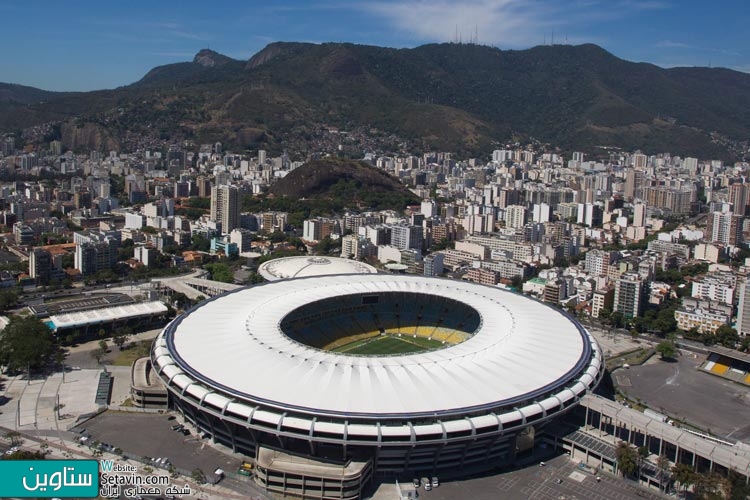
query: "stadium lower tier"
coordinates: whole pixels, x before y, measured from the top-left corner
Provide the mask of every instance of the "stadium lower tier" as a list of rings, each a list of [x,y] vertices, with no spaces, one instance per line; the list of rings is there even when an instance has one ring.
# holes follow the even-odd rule
[[[514,428],[491,432],[468,433],[462,437],[436,436],[432,439],[416,442],[409,436],[374,437],[369,444],[353,437],[325,438],[319,435],[315,438],[286,435],[277,429],[255,429],[209,410],[201,409],[183,400],[174,400],[174,408],[181,412],[185,418],[216,442],[224,445],[236,452],[256,458],[259,446],[283,450],[288,453],[334,463],[345,463],[352,459],[371,460],[378,475],[400,475],[407,472],[420,473],[430,473],[446,469],[456,470],[481,467],[491,468],[498,464],[511,463],[517,454],[533,447],[535,433],[545,424],[544,420],[532,425],[521,425]]]
[[[381,421],[361,422],[331,419],[325,416],[293,415],[287,412],[275,412],[270,408],[249,408],[249,414],[238,415],[228,410],[229,403],[220,408],[203,399],[199,400],[165,380],[170,396],[170,407],[179,411],[207,437],[237,452],[257,459],[260,448],[279,450],[297,457],[344,465],[353,460],[370,463],[374,476],[380,477],[446,473],[457,474],[464,470],[473,472],[515,462],[519,455],[533,448],[536,436],[546,423],[577,405],[579,398],[599,382],[603,370],[583,384],[579,381],[564,392],[520,408],[507,408],[507,412],[470,415],[450,420],[419,419],[395,421],[385,418]]]
[[[168,325],[154,341],[151,352],[152,369],[166,387],[170,406],[183,414],[205,437],[256,460],[255,480],[270,491],[303,498],[357,498],[370,478],[408,477],[438,475],[457,477],[515,462],[533,449],[536,438],[547,424],[577,406],[581,398],[596,387],[604,374],[603,353],[589,332],[565,313],[517,294],[454,280],[374,275],[367,278],[342,276],[284,281],[243,289],[206,301]],[[372,342],[390,343],[387,354],[382,346],[375,351],[344,354],[323,350],[321,346],[349,347],[353,341]],[[429,339],[444,347],[405,354],[400,343],[420,344]],[[433,303],[452,313],[430,322]],[[403,322],[407,311],[415,312],[415,321]],[[464,336],[453,344],[448,337],[458,334]]]

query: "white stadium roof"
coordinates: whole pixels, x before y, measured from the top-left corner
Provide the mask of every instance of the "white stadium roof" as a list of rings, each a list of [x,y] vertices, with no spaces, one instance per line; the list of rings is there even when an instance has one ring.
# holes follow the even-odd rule
[[[173,323],[166,331],[165,341],[157,341],[154,353],[166,377],[193,394],[200,386],[190,384],[189,379],[200,380],[202,385],[235,397],[277,406],[345,415],[392,415],[435,414],[452,410],[480,408],[501,404],[520,407],[551,391],[558,391],[556,399],[574,397],[574,391],[564,388],[569,384],[580,384],[582,372],[597,374],[599,366],[592,372],[586,369],[592,354],[601,361],[601,353],[595,341],[586,331],[556,309],[518,294],[466,282],[418,277],[376,274],[356,276],[346,275],[282,281],[238,290],[205,302]],[[339,295],[378,293],[395,291],[443,296],[467,304],[481,314],[481,324],[473,336],[462,343],[436,350],[398,356],[356,356],[322,351],[294,342],[280,331],[280,322],[288,313],[300,306]]]
[[[259,268],[259,272],[267,281],[274,281],[282,279],[307,277],[329,275],[352,274],[374,274],[378,271],[372,266],[358,261],[333,257],[320,257],[299,256],[274,259],[263,263]]]

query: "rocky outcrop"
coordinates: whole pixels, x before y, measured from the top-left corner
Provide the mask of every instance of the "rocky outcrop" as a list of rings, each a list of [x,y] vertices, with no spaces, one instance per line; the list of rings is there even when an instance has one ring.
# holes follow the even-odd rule
[[[93,150],[102,151],[119,150],[119,143],[112,137],[107,129],[99,124],[91,123],[77,123],[73,121],[69,121],[61,124],[61,140],[64,147],[76,151],[91,151]]]

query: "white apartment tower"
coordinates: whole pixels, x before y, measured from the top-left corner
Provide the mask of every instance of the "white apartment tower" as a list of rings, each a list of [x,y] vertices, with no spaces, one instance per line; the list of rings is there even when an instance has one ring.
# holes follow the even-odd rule
[[[234,186],[221,185],[212,187],[211,192],[211,202],[210,217],[212,221],[221,222],[222,234],[228,234],[234,229],[240,227],[240,220],[241,200],[239,190]]]
[[[743,336],[750,334],[750,278],[738,284],[739,290],[739,303],[737,315],[737,323],[736,328],[738,333]]]
[[[526,208],[521,205],[511,205],[506,208],[505,217],[506,227],[515,229],[524,227],[525,223],[526,215]]]

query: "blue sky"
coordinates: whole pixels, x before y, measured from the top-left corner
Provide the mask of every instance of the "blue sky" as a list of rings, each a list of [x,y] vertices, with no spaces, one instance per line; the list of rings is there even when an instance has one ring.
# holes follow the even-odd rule
[[[478,32],[479,42],[505,49],[524,49],[553,40],[557,43],[597,43],[620,58],[666,66],[722,66],[750,73],[750,39],[745,32],[750,21],[750,6],[746,0],[718,0],[714,2],[694,0],[447,0],[413,1],[402,0],[244,1],[148,1],[71,0],[48,2],[28,0],[0,0],[0,44],[4,49],[0,72],[0,82],[16,83],[52,90],[89,90],[115,87],[135,82],[154,66],[190,60],[201,48],[209,48],[238,59],[247,59],[272,41],[347,42],[394,47],[412,47],[427,43],[452,41],[457,31],[464,41]]]

